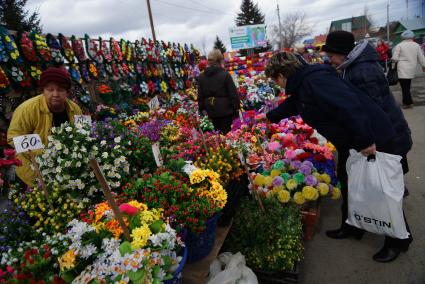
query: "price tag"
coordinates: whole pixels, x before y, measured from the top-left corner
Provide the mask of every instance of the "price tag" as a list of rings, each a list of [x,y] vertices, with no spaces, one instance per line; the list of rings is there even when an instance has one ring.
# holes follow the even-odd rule
[[[243,116],[241,110],[239,110],[239,118],[241,122],[242,124],[243,122]]]
[[[12,138],[15,146],[15,149],[17,153],[21,153],[26,152],[30,150],[35,150],[44,149],[44,146],[39,135],[37,134],[28,134],[30,135],[25,135]]]
[[[159,100],[157,96],[155,96],[148,104],[150,109],[153,110],[159,109],[160,108],[160,104]]]
[[[152,151],[154,155],[155,161],[157,165],[157,167],[161,167],[163,164],[163,160],[160,151],[159,147],[159,143],[157,142],[152,145]]]
[[[198,137],[198,133],[196,129],[194,128],[192,128],[192,135],[194,139],[197,139]]]
[[[91,125],[92,121],[90,115],[74,115],[74,124],[78,127],[80,127],[84,125],[85,124]]]
[[[239,150],[238,154],[240,161],[242,165],[245,165],[246,161],[245,163],[245,159],[242,152],[240,151]]]

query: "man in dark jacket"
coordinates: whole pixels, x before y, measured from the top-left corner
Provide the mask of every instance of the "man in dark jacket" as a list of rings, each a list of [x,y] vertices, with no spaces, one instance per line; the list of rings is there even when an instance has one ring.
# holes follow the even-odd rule
[[[221,66],[223,60],[223,56],[219,50],[215,49],[208,55],[208,66],[203,74],[198,77],[198,105],[200,114],[208,114],[208,116],[211,120],[215,129],[225,134],[231,130],[231,125],[233,120],[237,115],[240,105],[240,101],[237,90],[232,78]]]
[[[345,165],[351,148],[361,151],[365,155],[375,154],[376,150],[391,153],[392,147],[396,133],[386,113],[365,94],[359,91],[348,82],[339,77],[332,67],[323,65],[304,65],[294,55],[286,53],[278,53],[271,58],[266,69],[266,75],[272,78],[282,87],[286,87],[286,93],[291,96],[275,109],[266,114],[270,121],[277,123],[284,118],[300,114],[304,121],[333,143],[338,151],[338,159],[337,172],[341,185],[341,191],[343,195],[342,216],[342,223],[341,228],[332,232],[331,237],[338,238],[354,237],[360,239],[365,232],[345,224],[348,214],[348,190],[347,186],[348,180]],[[374,257],[375,261],[390,261],[396,258],[402,249],[407,249],[408,244],[398,251],[392,251],[391,259],[382,259]]]
[[[354,47],[354,38],[353,34],[343,31],[340,31],[329,34],[326,44],[322,49],[330,54],[334,65],[341,71],[342,77],[368,96],[385,112],[391,123],[396,133],[393,143],[382,150],[382,151],[402,156],[401,163],[405,175],[408,171],[407,153],[411,150],[412,144],[411,131],[400,107],[395,100],[391,92],[386,78],[382,68],[379,64],[379,56],[373,47],[366,41],[362,41]],[[412,240],[411,236],[409,240],[403,241],[387,237],[384,248],[380,252],[388,251],[388,247],[396,250],[400,247],[404,248],[410,244]],[[389,253],[376,254],[375,259],[386,260],[391,260]],[[332,232],[328,232],[328,236],[332,236]],[[396,253],[391,256],[396,256]]]

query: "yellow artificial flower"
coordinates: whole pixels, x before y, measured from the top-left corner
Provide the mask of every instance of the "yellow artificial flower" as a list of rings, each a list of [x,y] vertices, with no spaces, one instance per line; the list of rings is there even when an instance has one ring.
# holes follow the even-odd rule
[[[294,200],[296,204],[301,205],[305,203],[305,199],[302,194],[301,192],[296,192],[293,197],[293,201]]]
[[[144,211],[148,209],[147,205],[146,205],[143,203],[141,203],[135,200],[133,200],[129,202],[126,203],[128,204],[140,210],[140,211]]]
[[[334,145],[330,142],[327,142],[326,145],[327,148],[332,152],[336,151],[336,149]]]
[[[58,260],[61,272],[62,271],[69,270],[73,268],[74,268],[75,264],[76,256],[75,252],[72,249],[65,253],[65,254],[58,258]]]
[[[276,191],[285,190],[285,186],[283,185],[279,186],[273,187],[273,190]]]
[[[324,183],[320,183],[317,185],[317,189],[319,190],[321,196],[326,196],[329,192],[329,188],[328,184]]]
[[[273,178],[270,176],[266,176],[264,179],[264,184],[266,187],[270,187],[271,186],[273,182]]]
[[[278,200],[282,203],[287,203],[290,199],[290,195],[289,191],[285,190],[280,190],[278,193]]]
[[[143,247],[147,245],[148,240],[152,233],[148,225],[147,224],[143,224],[142,226],[132,230],[131,236],[133,240],[131,244],[132,248],[134,249],[138,249]]]
[[[318,190],[315,188],[311,186],[304,186],[302,190],[302,194],[305,199],[308,200],[317,200],[317,199],[319,196]]]
[[[332,199],[337,200],[335,199],[339,199],[341,195],[341,192],[339,188],[334,187],[332,193]]]
[[[270,174],[272,178],[273,178],[280,175],[281,173],[281,171],[276,169],[274,169],[270,172],[272,173]]]
[[[254,180],[254,184],[258,186],[263,186],[265,183],[265,177],[260,174],[257,174]]]
[[[298,185],[297,181],[293,179],[289,179],[287,183],[286,184],[286,188],[291,191],[292,190],[294,190]]]
[[[332,183],[331,182],[331,179],[329,175],[327,174],[321,174],[320,176],[320,180],[325,183],[328,184]]]

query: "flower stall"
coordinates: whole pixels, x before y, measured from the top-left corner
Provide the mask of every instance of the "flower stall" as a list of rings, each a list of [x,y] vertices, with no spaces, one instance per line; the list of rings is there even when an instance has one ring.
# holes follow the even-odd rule
[[[191,46],[142,39],[134,43],[124,40],[83,38],[25,33],[13,34],[2,28],[0,34],[0,94],[0,100],[7,100],[9,113],[22,100],[35,94],[36,80],[45,67],[65,63],[72,77],[74,100],[85,108],[93,121],[76,125],[66,123],[52,129],[47,144],[33,162],[37,172],[37,186],[29,189],[13,179],[13,167],[21,166],[13,150],[6,149],[0,159],[0,187],[8,199],[0,215],[3,226],[0,230],[0,283],[183,283],[199,283],[206,280],[209,265],[221,248],[235,253],[241,252],[260,280],[272,278],[275,272],[287,273],[285,277],[296,278],[298,264],[302,259],[304,241],[312,237],[312,226],[306,226],[309,214],[317,213],[320,198],[338,199],[340,195],[333,154],[335,148],[299,117],[288,118],[275,125],[263,120],[260,114],[285,99],[285,95],[264,76],[264,64],[271,54],[267,53],[254,57],[227,58],[226,66],[235,76],[244,108],[227,135],[216,133],[210,119],[198,115],[195,86],[190,81],[199,72],[195,68],[200,53]],[[0,147],[8,148],[3,135]]]

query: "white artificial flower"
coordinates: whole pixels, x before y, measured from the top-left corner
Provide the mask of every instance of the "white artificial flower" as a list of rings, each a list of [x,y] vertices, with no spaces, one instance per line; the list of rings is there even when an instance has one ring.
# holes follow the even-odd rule
[[[55,149],[57,150],[61,150],[62,149],[62,145],[59,141],[59,143],[55,144]]]
[[[70,161],[66,161],[64,165],[67,169],[68,168],[70,167],[72,163]]]
[[[76,164],[77,169],[78,168],[82,166],[80,165],[82,165],[80,161],[79,160]]]
[[[121,137],[116,137],[114,140],[115,143],[120,143],[121,141]]]
[[[64,129],[68,132],[71,132],[72,131],[72,127],[69,126]]]
[[[103,146],[106,145],[107,142],[104,140],[103,140],[99,143]]]
[[[107,159],[109,155],[108,152],[103,152],[102,155],[103,158],[106,159]]]

